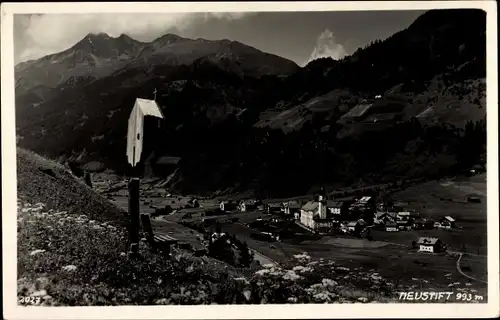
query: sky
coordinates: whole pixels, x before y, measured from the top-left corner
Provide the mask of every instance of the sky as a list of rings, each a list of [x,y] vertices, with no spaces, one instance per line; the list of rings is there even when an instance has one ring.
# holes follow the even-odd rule
[[[16,15],[14,19],[14,51],[16,63],[39,58],[49,54],[60,52],[72,46],[88,34],[102,32],[114,37],[124,33],[139,41],[151,41],[158,37],[167,33],[173,33],[183,37],[213,40],[223,39],[236,40],[264,51],[287,58],[302,66],[309,61],[319,57],[330,56],[337,59],[354,52],[357,48],[362,47],[377,39],[382,40],[409,26],[424,11],[358,11],[312,12],[212,13],[104,14],[54,14]]]

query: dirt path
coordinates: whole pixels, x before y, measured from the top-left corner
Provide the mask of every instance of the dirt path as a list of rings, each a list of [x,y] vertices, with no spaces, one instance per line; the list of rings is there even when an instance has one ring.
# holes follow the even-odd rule
[[[463,272],[460,266],[460,262],[462,258],[463,254],[461,253],[459,253],[459,256],[457,260],[456,265],[458,272],[462,275],[470,279],[480,282],[488,284],[487,283],[487,281],[484,281],[473,277],[468,275]]]
[[[279,263],[272,259],[262,254],[254,249],[249,249],[254,253],[254,257],[261,265],[270,264],[274,265],[279,266]]]

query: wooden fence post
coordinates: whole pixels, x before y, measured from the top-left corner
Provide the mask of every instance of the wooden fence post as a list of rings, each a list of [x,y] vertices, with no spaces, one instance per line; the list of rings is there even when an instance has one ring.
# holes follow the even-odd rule
[[[139,234],[140,227],[139,196],[139,192],[140,182],[139,178],[131,178],[129,182],[129,210],[130,226],[129,230],[130,244],[130,253],[135,254],[138,252]]]

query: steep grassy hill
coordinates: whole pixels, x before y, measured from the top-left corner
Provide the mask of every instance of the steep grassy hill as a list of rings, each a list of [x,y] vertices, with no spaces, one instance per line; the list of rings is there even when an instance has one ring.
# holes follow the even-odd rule
[[[354,273],[329,261],[311,263],[309,267],[294,269],[267,266],[262,269],[237,269],[221,261],[205,257],[196,257],[181,250],[175,250],[172,258],[152,254],[144,244],[140,244],[140,256],[130,259],[126,253],[127,238],[125,214],[95,193],[60,165],[29,151],[18,149],[18,210],[17,214],[18,266],[18,296],[32,296],[36,304],[55,306],[202,304],[310,303],[314,302],[387,301],[393,299],[393,283],[380,277],[368,282],[373,290],[356,289],[367,286],[365,279],[369,273],[358,272]],[[309,263],[307,255],[302,255],[291,263],[290,268]],[[339,276],[339,281],[331,280],[331,276]],[[272,282],[273,286],[266,285]]]

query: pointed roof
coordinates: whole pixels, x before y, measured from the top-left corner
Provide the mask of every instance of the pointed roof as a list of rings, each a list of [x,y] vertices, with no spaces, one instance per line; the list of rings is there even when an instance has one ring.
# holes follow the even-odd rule
[[[305,211],[312,211],[316,210],[318,206],[318,202],[310,201],[311,202],[307,202],[301,209]]]
[[[428,245],[432,245],[436,244],[439,240],[438,238],[426,237],[420,237],[417,242],[417,244]]]
[[[144,116],[148,115],[153,116],[160,118],[164,118],[160,108],[158,106],[156,102],[157,101],[146,99],[140,98],[136,98],[136,105],[142,112]]]

